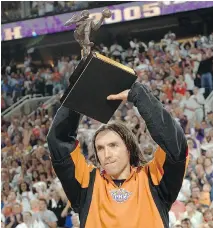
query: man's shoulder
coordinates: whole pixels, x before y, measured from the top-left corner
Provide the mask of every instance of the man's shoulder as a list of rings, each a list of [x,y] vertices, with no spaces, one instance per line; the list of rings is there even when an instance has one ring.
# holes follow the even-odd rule
[[[46,210],[45,213],[47,215],[55,215],[55,213],[54,212],[50,210]]]
[[[44,214],[45,218],[46,217],[53,222],[54,222],[58,220],[56,215],[53,211],[49,210],[46,210]]]

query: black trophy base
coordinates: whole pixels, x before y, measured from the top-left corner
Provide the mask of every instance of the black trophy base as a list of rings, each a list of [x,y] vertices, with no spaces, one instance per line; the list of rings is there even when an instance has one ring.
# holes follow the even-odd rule
[[[125,66],[97,53],[91,53],[86,59],[81,61],[78,65],[73,73],[70,78],[70,85],[66,91],[61,99],[62,105],[72,110],[92,118],[103,123],[107,123],[111,118],[116,110],[118,108],[122,101],[108,101],[107,96],[111,94],[116,94],[131,88],[132,84],[136,81],[137,77],[135,73],[132,69]]]

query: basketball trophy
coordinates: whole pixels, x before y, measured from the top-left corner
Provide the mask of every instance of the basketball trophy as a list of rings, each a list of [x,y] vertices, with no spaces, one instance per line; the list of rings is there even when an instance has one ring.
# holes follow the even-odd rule
[[[95,21],[90,15],[88,10],[82,11],[80,15],[75,15],[65,23],[65,26],[69,26],[75,24],[76,28],[74,32],[74,37],[81,47],[81,60],[71,76],[69,80],[70,84],[61,99],[62,105],[74,111],[87,116],[103,123],[107,123],[113,115],[122,101],[110,101],[106,99],[109,94],[116,94],[130,88],[132,84],[136,81],[137,77],[134,70],[105,56],[91,50],[94,45],[94,43],[90,41],[90,36],[92,31],[97,31],[101,26],[105,19],[110,18],[112,15],[111,11],[107,8],[102,11],[102,15],[99,21]]]

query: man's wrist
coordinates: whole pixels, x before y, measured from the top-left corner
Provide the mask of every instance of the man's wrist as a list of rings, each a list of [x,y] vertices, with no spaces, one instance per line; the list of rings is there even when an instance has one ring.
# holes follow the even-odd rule
[[[139,82],[135,82],[132,86],[130,90],[128,95],[127,100],[132,103],[136,106],[136,101],[137,103],[138,96],[140,92],[141,91],[145,93],[150,93],[151,91],[147,86],[142,84]]]
[[[136,103],[135,102],[137,95],[137,89],[138,91],[137,87],[138,88],[140,83],[139,82],[135,82],[132,86],[128,94],[127,101],[132,103]]]

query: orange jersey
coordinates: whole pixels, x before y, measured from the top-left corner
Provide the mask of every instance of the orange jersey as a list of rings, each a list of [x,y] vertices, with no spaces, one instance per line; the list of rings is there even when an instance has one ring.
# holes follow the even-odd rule
[[[171,186],[172,193],[168,194],[171,197],[176,198],[182,181],[188,159],[181,163],[177,164],[165,164],[166,158],[165,152],[159,147],[156,152],[153,160],[144,167],[133,168],[129,177],[119,188],[105,172],[88,165],[87,164],[84,157],[81,153],[80,147],[78,145],[75,150],[71,153],[71,157],[75,165],[75,178],[83,188],[89,187],[89,178],[93,175],[94,182],[92,184],[92,194],[88,196],[89,205],[89,209],[87,213],[87,218],[85,228],[98,227],[106,228],[111,227],[120,227],[124,228],[131,227],[141,227],[154,228],[167,227],[168,219],[167,214],[169,209],[164,206],[159,194],[164,195],[163,188],[165,185],[164,181],[165,169],[170,169],[171,174],[166,173],[167,176],[175,181],[177,185]],[[171,172],[175,167],[179,171],[176,173]]]
[[[159,145],[153,160],[143,167],[132,167],[129,177],[118,187],[107,173],[91,165],[88,165],[75,138],[80,115],[64,107],[59,109],[54,120],[47,138],[48,142],[54,169],[61,182],[67,196],[72,206],[80,216],[80,228],[137,228],[141,227],[146,228],[165,228],[169,227],[169,219],[168,213],[173,203],[177,197],[181,187],[188,161],[187,144],[183,131],[162,105],[149,91],[146,86],[136,83],[130,92],[128,100],[132,101],[145,121],[152,137]]]

